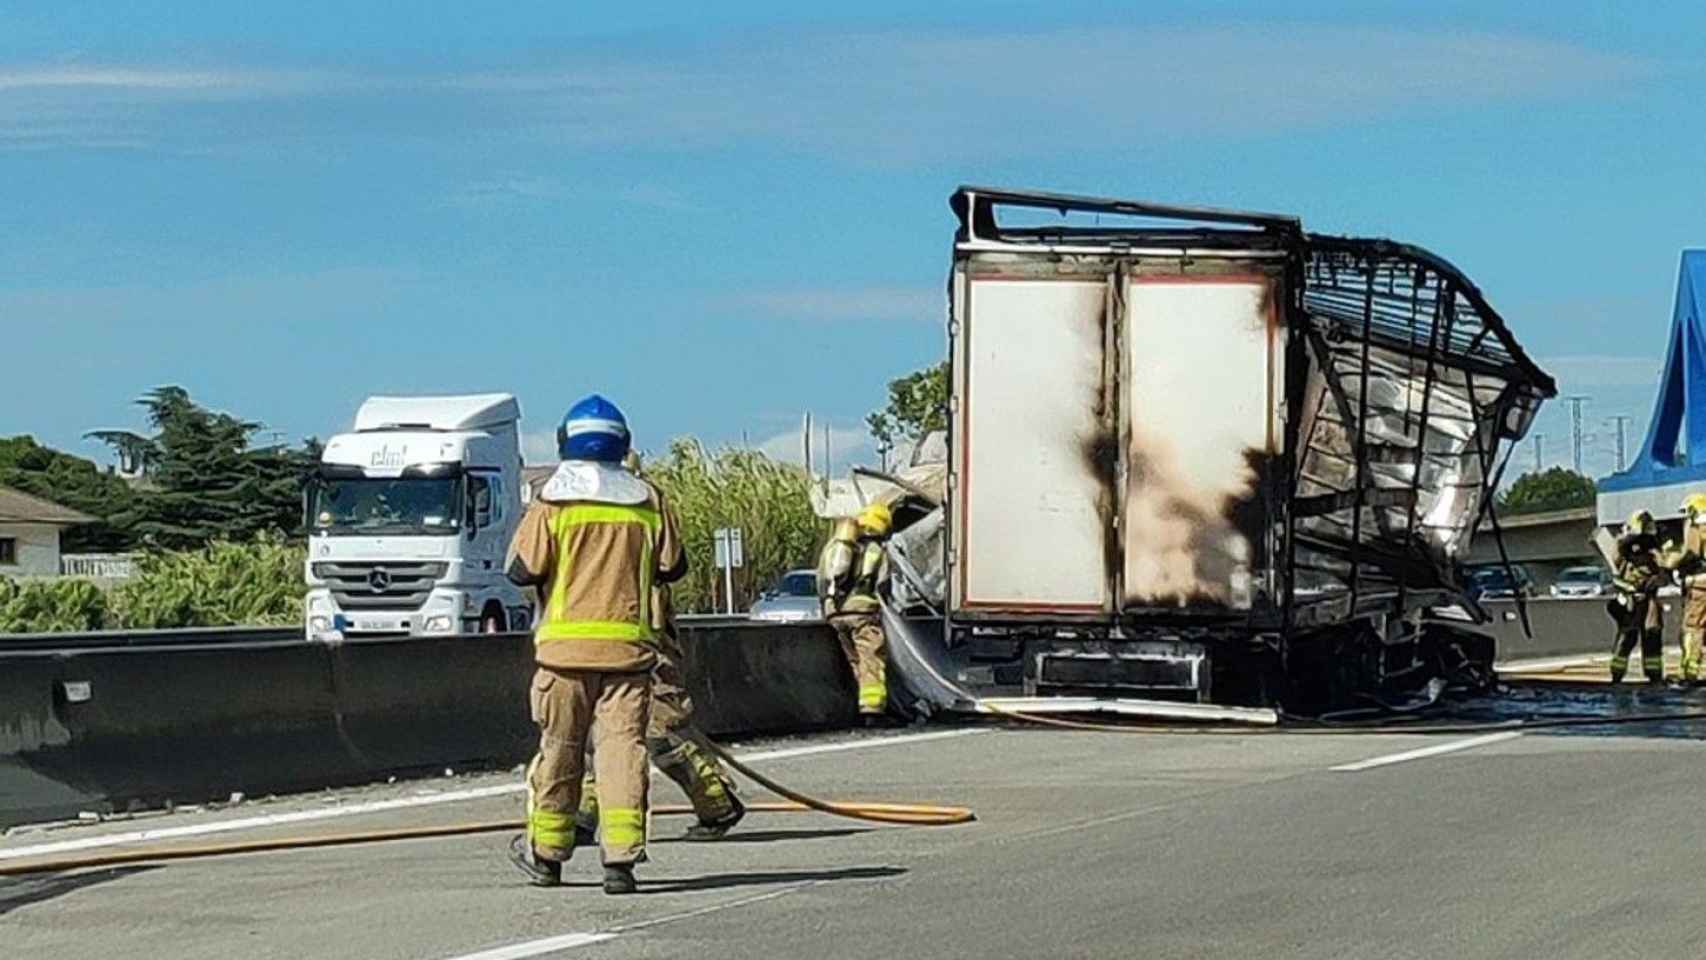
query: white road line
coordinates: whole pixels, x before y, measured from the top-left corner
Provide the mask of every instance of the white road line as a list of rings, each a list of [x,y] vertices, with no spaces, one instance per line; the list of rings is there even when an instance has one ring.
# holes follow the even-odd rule
[[[1331,767],[1333,772],[1356,772],[1414,760],[1427,758],[1475,748],[1509,740],[1523,736],[1523,731],[1504,731],[1450,742]]]
[[[614,933],[572,933],[563,935],[519,943],[459,956],[451,960],[521,960],[563,950],[604,942],[616,938]]]
[[[952,738],[986,732],[986,728],[961,728],[913,734],[906,734],[767,751],[736,755],[744,762],[755,762],[870,748],[900,745]]]
[[[113,846],[242,831],[488,798],[524,792],[525,787],[522,783],[506,783],[493,786],[463,789],[410,797],[350,804],[342,806],[101,835],[20,847],[0,848],[0,861],[65,853]],[[981,727],[916,733],[749,753],[736,755],[745,762],[759,762],[852,750],[905,745],[984,732]]]
[[[823,881],[811,880],[771,891],[664,916],[614,926],[605,931],[594,933],[573,933],[517,943],[454,957],[448,960],[519,960],[582,946],[592,945],[613,939],[620,935],[779,898],[818,884]]]

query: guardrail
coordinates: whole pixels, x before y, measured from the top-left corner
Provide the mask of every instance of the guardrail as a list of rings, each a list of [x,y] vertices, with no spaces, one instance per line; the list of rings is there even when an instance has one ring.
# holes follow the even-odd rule
[[[238,791],[254,794],[355,783],[410,770],[513,765],[529,757],[538,735],[527,713],[527,689],[533,670],[531,638],[521,633],[344,641],[334,646],[310,641],[295,627],[9,636],[0,641],[0,826],[79,813],[221,798]],[[850,724],[855,716],[854,684],[832,631],[822,624],[776,624],[697,618],[681,622],[684,668],[702,727],[714,735],[824,729]]]

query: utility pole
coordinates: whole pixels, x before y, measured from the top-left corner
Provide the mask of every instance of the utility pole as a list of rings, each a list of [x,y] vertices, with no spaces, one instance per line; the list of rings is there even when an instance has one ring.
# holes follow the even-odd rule
[[[1534,472],[1537,474],[1543,471],[1543,441],[1545,436],[1542,432],[1533,434],[1534,460]]]
[[[1572,436],[1572,463],[1574,472],[1582,474],[1582,456],[1584,437],[1582,426],[1582,410],[1584,405],[1590,398],[1584,395],[1566,397],[1571,406]]]
[[[1617,472],[1623,471],[1626,465],[1626,426],[1632,418],[1627,415],[1617,415],[1610,418],[1608,422],[1614,423],[1616,429],[1615,444],[1615,463]]]

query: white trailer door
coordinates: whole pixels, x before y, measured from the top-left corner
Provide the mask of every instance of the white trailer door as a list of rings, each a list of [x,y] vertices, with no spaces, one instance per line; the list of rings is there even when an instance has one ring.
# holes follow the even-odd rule
[[[1253,566],[1263,566],[1264,524],[1259,503],[1258,470],[1274,454],[1280,392],[1275,279],[1259,274],[1228,275],[1141,275],[1130,278],[1125,289],[1122,415],[1126,425],[1128,478],[1123,507],[1123,599],[1125,606],[1250,608]]]
[[[956,470],[955,532],[958,573],[953,582],[956,611],[1095,613],[1112,610],[1112,586],[1105,548],[1112,502],[1091,456],[1099,437],[1107,433],[1100,417],[1108,285],[1104,279],[1041,279],[973,276],[968,282],[963,269],[956,277],[960,325],[955,344],[955,390],[959,403],[953,439]]]

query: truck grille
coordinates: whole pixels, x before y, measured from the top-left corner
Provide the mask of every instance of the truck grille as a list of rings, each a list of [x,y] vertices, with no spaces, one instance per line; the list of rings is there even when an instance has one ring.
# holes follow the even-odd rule
[[[446,563],[415,563],[373,562],[351,563],[317,562],[312,565],[315,576],[327,582],[329,589],[340,608],[346,610],[416,610],[423,606],[437,580],[449,569]]]

